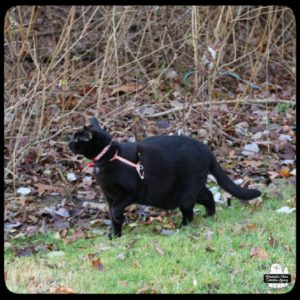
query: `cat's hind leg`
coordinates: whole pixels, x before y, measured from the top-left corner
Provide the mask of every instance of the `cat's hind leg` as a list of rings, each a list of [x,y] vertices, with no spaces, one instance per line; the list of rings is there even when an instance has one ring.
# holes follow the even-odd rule
[[[195,194],[194,190],[195,190],[193,186],[192,185],[188,186],[185,186],[183,190],[182,189],[179,198],[180,199],[179,204],[179,208],[182,214],[182,221],[180,227],[185,226],[191,223],[192,223],[194,214],[193,209],[197,201],[197,191]]]
[[[204,217],[213,216],[215,213],[215,204],[213,195],[211,191],[205,186],[204,186],[199,194],[197,201],[197,203],[198,203],[204,206],[206,210]]]

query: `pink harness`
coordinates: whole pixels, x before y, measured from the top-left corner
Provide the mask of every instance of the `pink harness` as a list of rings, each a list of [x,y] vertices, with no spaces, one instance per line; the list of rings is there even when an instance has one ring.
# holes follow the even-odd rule
[[[108,161],[118,160],[130,166],[135,168],[138,174],[141,179],[144,179],[144,171],[143,164],[142,166],[139,160],[137,163],[134,163],[120,156],[118,156],[118,152],[117,150],[113,158],[112,158]],[[111,143],[105,147],[93,160],[93,162],[88,163],[89,168],[90,167],[93,167],[95,162],[102,158],[111,146]]]

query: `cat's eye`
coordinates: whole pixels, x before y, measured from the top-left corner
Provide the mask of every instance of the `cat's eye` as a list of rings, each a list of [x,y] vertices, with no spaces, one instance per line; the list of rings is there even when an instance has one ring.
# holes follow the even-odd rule
[[[76,136],[74,139],[74,142],[78,142],[79,140]]]

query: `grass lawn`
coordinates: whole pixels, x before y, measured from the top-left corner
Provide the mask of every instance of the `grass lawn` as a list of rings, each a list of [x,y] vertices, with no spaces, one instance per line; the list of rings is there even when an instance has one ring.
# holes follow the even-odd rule
[[[161,223],[155,221],[150,225],[124,226],[123,237],[109,241],[105,236],[88,239],[82,239],[66,244],[53,233],[35,236],[27,239],[17,239],[9,241],[13,246],[22,247],[30,245],[41,245],[41,250],[32,255],[16,257],[11,249],[5,249],[5,278],[8,289],[16,293],[52,293],[63,292],[88,293],[286,293],[292,289],[296,274],[296,221],[295,212],[288,214],[276,213],[277,209],[295,202],[295,186],[283,181],[277,181],[276,188],[284,199],[280,199],[272,187],[264,190],[262,205],[241,205],[239,201],[233,199],[231,208],[218,207],[216,215],[212,218],[201,218],[205,208],[197,205],[194,224],[171,235],[162,235],[155,230]],[[287,268],[292,277],[292,283],[281,289],[270,288],[263,280],[263,275],[270,272],[271,265],[277,263]],[[177,209],[173,216],[163,217],[168,218],[176,217],[176,223],[180,222],[180,213]],[[46,251],[42,245],[51,245],[51,251]]]

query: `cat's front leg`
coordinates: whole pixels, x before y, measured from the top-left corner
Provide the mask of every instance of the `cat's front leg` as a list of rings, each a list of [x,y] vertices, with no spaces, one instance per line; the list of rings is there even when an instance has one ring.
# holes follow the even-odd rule
[[[123,199],[122,200],[122,201],[115,203],[109,205],[110,216],[112,224],[112,231],[113,232],[108,235],[109,238],[116,237],[121,237],[122,233],[122,226],[124,222],[125,218],[124,213],[124,209],[131,204],[134,203],[133,199],[128,197],[129,198]]]

